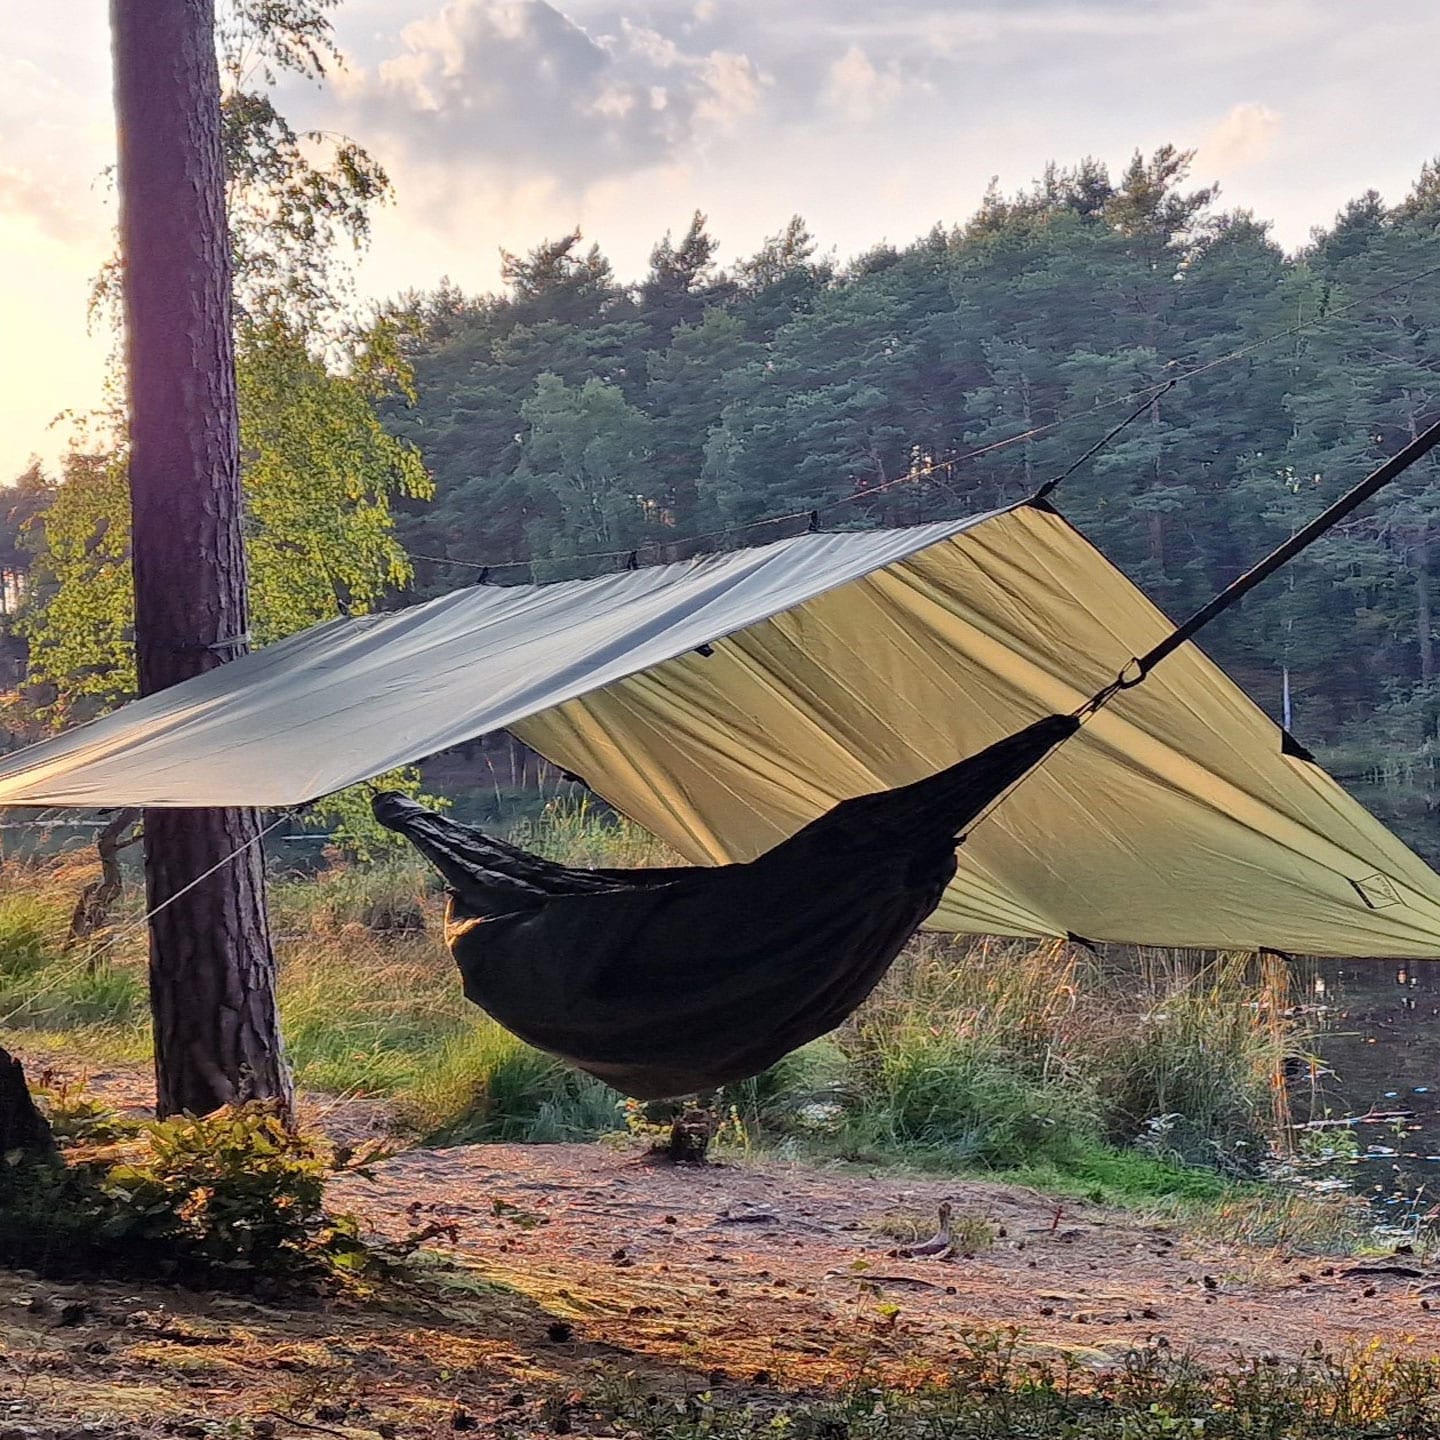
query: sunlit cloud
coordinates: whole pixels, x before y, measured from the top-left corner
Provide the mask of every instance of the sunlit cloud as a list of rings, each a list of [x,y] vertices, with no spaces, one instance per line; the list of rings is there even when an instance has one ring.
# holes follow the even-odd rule
[[[1208,172],[1227,175],[1262,161],[1272,153],[1282,117],[1265,104],[1248,101],[1233,106],[1220,122],[1200,140],[1197,159]]]
[[[852,44],[844,54],[831,65],[825,92],[825,102],[845,118],[856,123],[872,123],[880,119],[901,96],[905,88],[898,62],[892,61],[878,68],[859,44]]]
[[[56,184],[40,180],[29,170],[0,163],[0,212],[11,218],[22,218],[32,223],[47,237],[62,244],[70,245],[87,238],[92,227]]]

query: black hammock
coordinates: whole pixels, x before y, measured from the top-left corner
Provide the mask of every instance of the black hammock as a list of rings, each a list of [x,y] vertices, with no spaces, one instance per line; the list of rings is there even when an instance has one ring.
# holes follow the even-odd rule
[[[846,800],[752,862],[715,867],[577,870],[547,861],[389,792],[375,797],[374,813],[382,824],[408,837],[450,883],[446,936],[469,998],[514,1034],[642,1100],[704,1091],[757,1074],[787,1053],[836,1027],[861,1004],[938,902],[957,869],[956,840],[967,825],[1079,726],[1074,716],[1052,716],[935,775],[899,788]]]

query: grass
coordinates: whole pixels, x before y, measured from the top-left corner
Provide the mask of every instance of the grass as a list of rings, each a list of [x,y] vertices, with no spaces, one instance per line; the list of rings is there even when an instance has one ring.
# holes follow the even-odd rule
[[[742,1092],[741,1102],[756,1129],[786,1135],[796,1147],[866,1162],[899,1155],[920,1168],[1027,1169],[1112,1195],[1221,1189],[1225,1180],[1254,1178],[1284,1125],[1284,1066],[1306,1039],[1288,1019],[1283,970],[1248,957],[1193,958],[1171,953],[1123,954],[1106,961],[1066,944],[969,943],[919,936],[863,1010],[838,1032],[786,1061]]]
[[[1250,957],[1123,953],[1101,959],[1076,946],[918,937],[865,1007],[841,1029],[714,1100],[728,1130],[770,1151],[823,1161],[1004,1173],[1056,1192],[1142,1205],[1237,1205],[1285,1129],[1284,1065],[1306,1047],[1290,1015],[1284,964]],[[440,938],[442,898],[423,865],[409,857],[279,880],[271,888],[284,1034],[299,1083],[314,1091],[388,1098],[403,1129],[435,1141],[586,1139],[620,1130],[625,1122],[615,1092],[513,1038],[464,1000]],[[89,862],[73,857],[8,868],[0,898],[0,1030],[28,1034],[32,1048],[63,1048],[101,1063],[144,1057],[148,1046],[143,945],[133,893],[109,943],[67,950],[61,941]],[[573,864],[650,865],[669,859],[652,837],[589,802],[557,800],[517,835],[519,843]]]
[[[1065,1436],[1073,1440],[1166,1440],[1170,1437],[1286,1437],[1290,1440],[1419,1440],[1440,1435],[1440,1360],[1386,1355],[1373,1346],[1343,1357],[1320,1356],[1284,1361],[1271,1357],[1229,1367],[1206,1366],[1162,1347],[1135,1349],[1116,1364],[1096,1369],[1077,1356],[1036,1353],[1017,1331],[972,1331],[945,1381],[902,1391],[858,1382],[839,1395],[755,1395],[747,1404],[707,1392],[670,1399],[622,1376],[552,1401],[551,1422],[564,1415],[563,1429],[632,1434],[644,1440],[758,1440],[784,1433],[809,1440],[990,1440]]]

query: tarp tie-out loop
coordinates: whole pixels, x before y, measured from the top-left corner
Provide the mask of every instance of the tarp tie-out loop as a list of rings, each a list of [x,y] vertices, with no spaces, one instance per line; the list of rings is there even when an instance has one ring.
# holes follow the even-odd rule
[[[1170,380],[1147,395],[1143,402],[1061,472],[1043,484],[1030,499],[1032,504],[1044,501],[1066,479],[1104,449],[1136,420],[1151,410],[1161,397],[1177,386],[1178,378]]]

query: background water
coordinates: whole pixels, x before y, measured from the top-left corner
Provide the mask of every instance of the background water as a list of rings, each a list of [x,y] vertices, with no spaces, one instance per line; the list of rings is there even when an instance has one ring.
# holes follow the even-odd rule
[[[1313,1046],[1319,1062],[1314,1073],[1292,1077],[1292,1099],[1297,1122],[1372,1116],[1345,1128],[1353,1140],[1337,1135],[1339,1127],[1323,1126],[1298,1132],[1302,1151],[1315,1158],[1305,1172],[1319,1184],[1351,1188],[1371,1201],[1382,1219],[1412,1226],[1440,1202],[1440,964],[1327,961],[1304,965],[1299,980],[1306,1008],[1318,1028]],[[1333,1136],[1336,1154],[1320,1156]]]

